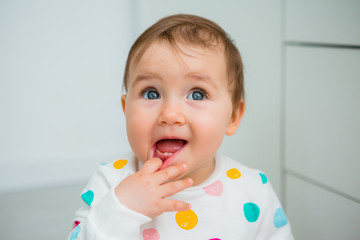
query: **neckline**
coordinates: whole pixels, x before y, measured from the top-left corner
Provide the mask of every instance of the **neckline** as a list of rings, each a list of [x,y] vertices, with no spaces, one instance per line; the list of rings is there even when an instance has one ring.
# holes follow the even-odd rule
[[[190,187],[182,191],[186,192],[189,191],[193,191],[197,190],[202,189],[207,186],[213,183],[220,178],[219,177],[219,176],[222,171],[223,167],[223,162],[221,159],[221,155],[217,153],[216,153],[214,157],[215,159],[215,167],[213,171],[209,177],[201,183],[195,186]]]

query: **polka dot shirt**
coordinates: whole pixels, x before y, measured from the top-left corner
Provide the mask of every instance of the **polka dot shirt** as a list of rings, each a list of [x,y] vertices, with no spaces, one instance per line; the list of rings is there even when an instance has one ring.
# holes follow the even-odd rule
[[[190,211],[167,212],[153,219],[131,210],[122,205],[117,199],[114,193],[114,189],[123,179],[137,171],[139,164],[133,154],[130,154],[110,163],[104,163],[100,165],[98,171],[94,174],[81,195],[83,205],[77,212],[69,239],[73,240],[92,239],[132,239],[151,240],[170,239],[174,240],[181,239],[227,240],[246,239],[293,239],[289,222],[283,209],[265,174],[257,170],[251,169],[225,156],[219,154],[215,155],[216,166],[214,171],[210,177],[200,185],[191,187],[170,197],[179,200],[190,203],[192,207]]]

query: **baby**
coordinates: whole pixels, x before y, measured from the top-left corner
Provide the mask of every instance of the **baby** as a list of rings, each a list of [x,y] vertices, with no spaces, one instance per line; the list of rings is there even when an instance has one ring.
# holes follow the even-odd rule
[[[90,181],[81,196],[84,204],[77,212],[70,239],[122,239],[167,240],[186,239],[221,240],[252,239],[293,239],[289,223],[276,195],[263,172],[248,168],[233,160],[217,153],[225,135],[233,135],[237,130],[245,111],[243,77],[243,66],[239,52],[222,28],[207,19],[191,15],[174,15],[162,19],[149,28],[136,40],[129,53],[124,76],[124,83],[126,94],[121,99],[126,121],[127,137],[133,152],[107,165],[102,165]]]

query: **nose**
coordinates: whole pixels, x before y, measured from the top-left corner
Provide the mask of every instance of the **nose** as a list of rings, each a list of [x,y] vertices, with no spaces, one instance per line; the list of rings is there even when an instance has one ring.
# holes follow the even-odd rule
[[[181,103],[168,101],[163,103],[160,113],[158,117],[158,124],[161,125],[181,125],[185,124],[186,120],[186,118],[182,108]]]

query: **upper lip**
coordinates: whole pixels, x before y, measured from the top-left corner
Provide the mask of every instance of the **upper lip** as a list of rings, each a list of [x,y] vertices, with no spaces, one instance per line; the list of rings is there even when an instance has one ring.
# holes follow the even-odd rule
[[[162,140],[169,139],[175,139],[179,140],[188,141],[185,139],[180,137],[174,136],[164,136],[166,137],[162,137],[156,140],[154,143],[155,144],[160,141]]]

